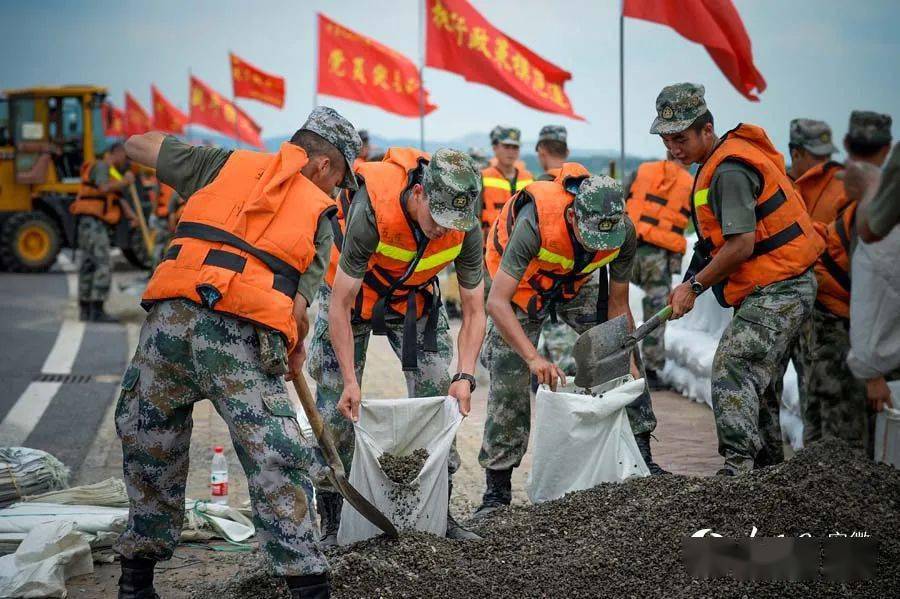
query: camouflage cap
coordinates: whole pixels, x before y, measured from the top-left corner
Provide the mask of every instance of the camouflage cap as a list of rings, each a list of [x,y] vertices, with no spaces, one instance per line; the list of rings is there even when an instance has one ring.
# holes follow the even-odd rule
[[[793,119],[790,123],[790,136],[789,143],[793,145],[801,147],[813,154],[819,156],[831,155],[836,149],[832,142],[832,135],[831,128],[823,121],[799,118]]]
[[[491,132],[490,137],[492,145],[500,143],[501,144],[505,144],[519,146],[521,142],[521,133],[520,129],[508,126],[498,125]]]
[[[565,143],[567,142],[567,131],[565,127],[560,125],[546,125],[540,130],[539,134],[538,143],[542,141],[557,141]]]
[[[853,111],[850,117],[847,136],[854,141],[875,145],[888,144],[892,141],[891,131],[892,119],[890,115],[869,111]]]
[[[424,170],[423,185],[432,217],[438,225],[454,230],[468,231],[479,225],[478,205],[482,186],[480,173],[476,170],[468,155],[459,151],[443,148],[433,153],[430,161]]]
[[[615,249],[621,247],[624,242],[626,232],[624,199],[621,185],[616,180],[604,175],[592,175],[580,181],[575,191],[574,208],[576,225],[583,241],[588,249],[599,250]]]
[[[709,111],[704,99],[705,89],[703,85],[688,83],[680,83],[663,88],[656,100],[657,117],[653,122],[650,129],[650,134],[676,134],[688,129],[697,118]]]
[[[329,107],[320,106],[313,109],[308,118],[301,129],[315,133],[330,143],[342,153],[347,163],[347,171],[340,187],[355,190],[359,188],[354,174],[352,165],[360,151],[362,144],[360,137],[353,125],[335,110]]]

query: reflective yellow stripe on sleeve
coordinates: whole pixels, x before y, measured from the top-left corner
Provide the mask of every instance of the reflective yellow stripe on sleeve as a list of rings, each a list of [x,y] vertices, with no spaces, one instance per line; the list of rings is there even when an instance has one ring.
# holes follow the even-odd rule
[[[621,249],[617,249],[612,253],[595,262],[589,264],[580,272],[584,274],[590,273],[606,265],[615,259],[619,254]]]
[[[511,192],[510,182],[506,179],[493,177],[483,177],[483,186],[487,188],[495,188],[504,190],[508,192]]]
[[[707,188],[705,189],[698,190],[694,193],[693,202],[694,207],[699,207],[708,204],[708,193],[709,189]]]

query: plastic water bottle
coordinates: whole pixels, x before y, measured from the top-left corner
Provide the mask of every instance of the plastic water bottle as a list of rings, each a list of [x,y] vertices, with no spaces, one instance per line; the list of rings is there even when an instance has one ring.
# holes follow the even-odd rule
[[[227,505],[228,501],[228,466],[227,461],[224,455],[224,447],[215,445],[211,468],[211,502],[217,504]]]

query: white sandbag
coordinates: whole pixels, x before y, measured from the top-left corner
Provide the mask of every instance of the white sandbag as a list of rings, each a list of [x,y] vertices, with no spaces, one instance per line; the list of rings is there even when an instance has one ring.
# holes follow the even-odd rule
[[[78,531],[93,534],[103,531],[123,532],[127,524],[128,509],[85,505],[68,505],[36,502],[16,503],[0,511],[0,533],[28,532],[38,525],[50,522],[74,522]]]
[[[874,457],[875,461],[889,464],[900,470],[900,381],[893,381],[889,383],[894,408],[886,408],[876,416],[874,447]]]
[[[628,382],[598,397],[573,393],[551,391],[543,385],[537,392],[535,422],[533,429],[533,463],[527,487],[530,500],[535,503],[556,499],[570,492],[590,488],[602,482],[620,482],[632,476],[648,476],[649,472],[636,444],[625,408],[641,394],[644,386],[644,379]]]
[[[77,531],[74,522],[55,521],[35,526],[26,536],[14,554],[0,557],[0,597],[66,597],[67,593],[65,582],[68,578],[93,572],[93,562],[90,548],[85,534]]]
[[[362,400],[358,421],[355,425],[355,446],[349,482],[391,520],[398,529],[423,531],[442,536],[446,530],[448,502],[448,466],[450,450],[462,417],[456,400],[451,397],[430,397],[387,400]],[[378,459],[384,452],[403,457],[423,447],[429,454],[424,466],[408,491],[403,490],[386,476],[379,465]],[[381,531],[362,516],[349,503],[344,502],[338,536],[338,544],[345,545],[380,535]]]

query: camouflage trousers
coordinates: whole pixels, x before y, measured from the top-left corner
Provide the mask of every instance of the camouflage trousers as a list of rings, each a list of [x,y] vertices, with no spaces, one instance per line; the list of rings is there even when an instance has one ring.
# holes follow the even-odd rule
[[[318,310],[309,347],[308,371],[317,384],[316,395],[317,407],[325,422],[330,428],[345,470],[350,472],[355,442],[355,435],[352,422],[341,414],[337,406],[343,390],[343,377],[332,345],[328,320],[329,305],[332,294],[330,287],[323,284],[317,294]],[[449,370],[453,354],[453,348],[446,311],[441,306],[437,326],[437,352],[424,351],[424,329],[427,318],[420,318],[417,323],[417,370],[404,372],[409,397],[428,397],[445,395],[449,389],[451,377]],[[354,343],[354,364],[357,381],[362,383],[366,361],[366,354],[372,331],[371,323],[352,324]],[[401,357],[403,330],[403,322],[387,322],[387,338],[396,356]],[[323,476],[314,479],[316,490],[335,492],[332,483]],[[450,456],[449,473],[453,473],[459,468],[459,456],[454,445]]]
[[[647,320],[667,305],[668,298],[672,285],[672,276],[681,272],[682,255],[651,244],[640,242],[637,248],[631,282],[641,288],[646,293],[642,301],[643,313],[643,321]],[[641,344],[641,353],[647,369],[652,371],[661,372],[665,364],[665,346],[664,342],[665,322],[643,340]]]
[[[78,217],[77,232],[77,245],[81,253],[81,261],[79,265],[78,284],[78,299],[82,302],[101,302],[106,300],[109,295],[111,279],[110,237],[104,222],[92,216],[82,215]]]
[[[790,348],[799,334],[803,321],[808,318],[816,295],[817,283],[811,270],[799,276],[754,290],[735,311],[733,319],[722,335],[712,365],[711,395],[719,443],[719,452],[725,459],[726,467],[741,472],[783,461],[783,450],[779,419],[779,407],[781,396],[781,381]]]
[[[253,324],[210,311],[184,300],[173,300],[154,304],[142,328],[137,350],[124,376],[115,416],[117,431],[122,442],[125,479],[130,503],[128,527],[116,543],[115,550],[126,558],[170,559],[182,530],[193,404],[207,397],[230,429],[233,445],[248,480],[253,518],[261,548],[268,553],[277,575],[305,575],[327,571],[328,563],[316,544],[317,530],[311,512],[313,489],[308,472],[322,469],[304,440],[281,375],[268,374],[262,370],[258,334]]]
[[[527,364],[503,338],[493,321],[489,318],[484,348],[481,355],[481,363],[491,372],[486,419],[479,462],[484,469],[501,470],[518,467],[527,449],[530,432],[531,408],[531,375]],[[557,307],[558,316],[569,326],[580,334],[595,325],[596,301],[598,288],[595,278],[583,286],[575,298]],[[643,393],[626,408],[634,435],[652,431],[656,428],[656,418],[653,412],[649,390],[645,385]],[[513,307],[519,322],[532,343],[536,343],[545,319],[534,321],[518,308]],[[644,372],[639,353],[635,352],[638,367]]]
[[[574,376],[576,370],[572,351],[574,344],[578,337],[578,333],[571,327],[561,320],[555,324],[548,318],[544,323],[540,333],[536,348],[545,358],[559,366],[567,376]]]
[[[850,322],[817,306],[813,308],[810,344],[810,360],[807,392],[809,400],[803,415],[804,423],[804,444],[808,444],[823,438],[840,438],[861,449],[866,445],[868,429],[866,391],[864,382],[855,378],[845,361],[850,348],[849,333]]]

